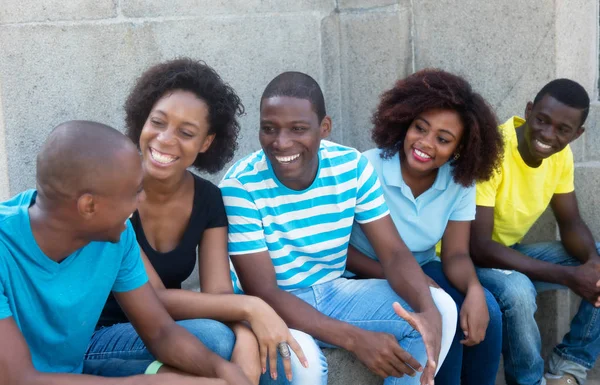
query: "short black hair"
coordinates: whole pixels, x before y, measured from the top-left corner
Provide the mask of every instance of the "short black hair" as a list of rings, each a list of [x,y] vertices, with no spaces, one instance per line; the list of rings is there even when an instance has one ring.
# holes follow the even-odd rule
[[[580,126],[584,124],[589,113],[590,99],[588,94],[584,87],[575,81],[564,78],[559,78],[548,83],[539,91],[534,100],[533,105],[537,104],[544,96],[548,95],[568,106],[582,110],[582,116]]]
[[[318,118],[320,123],[326,115],[325,103],[323,93],[317,81],[305,73],[291,71],[282,73],[274,78],[266,87],[261,97],[261,108],[263,99],[280,96],[290,97],[309,100]]]
[[[233,158],[237,145],[240,127],[237,117],[244,113],[244,107],[234,89],[222,80],[215,70],[202,61],[194,60],[190,58],[180,58],[158,64],[147,69],[136,82],[125,103],[127,134],[138,147],[142,129],[155,103],[167,93],[177,90],[182,90],[192,92],[208,106],[209,120],[209,134],[216,134],[213,142],[206,152],[198,154],[193,164],[196,169],[212,173],[218,172]]]

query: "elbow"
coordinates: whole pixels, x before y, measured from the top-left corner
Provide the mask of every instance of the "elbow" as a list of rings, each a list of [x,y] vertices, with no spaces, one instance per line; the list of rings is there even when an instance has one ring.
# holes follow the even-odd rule
[[[485,241],[480,239],[471,238],[470,247],[470,257],[475,265],[479,265],[484,264],[485,258],[485,249],[486,251]]]
[[[271,306],[276,300],[281,289],[276,286],[271,286],[263,285],[265,286],[258,285],[259,287],[246,290],[246,294],[257,297],[261,299]]]

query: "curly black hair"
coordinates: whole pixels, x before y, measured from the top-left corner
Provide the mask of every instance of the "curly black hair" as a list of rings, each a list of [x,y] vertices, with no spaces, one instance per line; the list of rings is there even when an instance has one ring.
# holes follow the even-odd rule
[[[456,111],[460,116],[464,126],[464,133],[457,150],[461,156],[452,160],[454,181],[466,187],[471,185],[476,181],[485,181],[491,178],[501,162],[503,154],[503,140],[495,113],[482,96],[472,90],[471,85],[462,77],[437,69],[424,69],[398,81],[393,88],[383,93],[379,104],[372,118],[373,125],[372,139],[382,151],[382,157],[389,158],[400,151],[409,126],[418,115],[432,109],[446,109]]]
[[[194,60],[190,58],[180,58],[152,66],[143,73],[137,80],[124,105],[126,117],[127,134],[134,143],[139,146],[140,135],[146,121],[155,103],[168,92],[176,90],[190,91],[207,104],[209,116],[209,134],[216,134],[213,142],[207,151],[198,155],[193,164],[196,169],[212,173],[220,171],[233,157],[236,150],[240,127],[237,117],[243,115],[245,110],[243,105],[232,87],[225,83],[221,78],[212,68],[202,61]]]

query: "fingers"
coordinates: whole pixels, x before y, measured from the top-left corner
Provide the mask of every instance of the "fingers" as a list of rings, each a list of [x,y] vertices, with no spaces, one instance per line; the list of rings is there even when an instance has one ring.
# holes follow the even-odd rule
[[[284,365],[284,369],[287,380],[291,382],[292,380],[292,376],[291,361],[290,356],[286,357],[282,357],[283,365]]]
[[[420,380],[421,380],[421,385],[434,385],[435,368],[431,366],[428,364],[423,372],[423,373]]]
[[[394,302],[392,306],[397,315],[401,318],[407,321],[414,329],[418,330],[417,325],[414,319],[413,315],[403,308],[398,302]]]
[[[420,363],[406,351],[398,345],[393,349],[394,354],[398,360],[402,365],[396,365],[396,369],[397,368],[412,377],[415,375],[415,370],[421,372],[423,369]]]
[[[261,367],[261,373],[264,374],[266,373],[266,369],[268,352],[268,345],[261,343],[259,344],[259,348]]]
[[[461,340],[460,343],[467,346],[471,346],[475,344],[475,342],[472,337],[473,337],[470,332],[469,327],[468,316],[466,312],[461,311],[459,319],[460,323],[461,330],[462,330],[464,335],[464,339]]]
[[[277,359],[278,355],[277,346],[276,344],[272,344],[270,345],[269,346],[269,350],[268,354],[269,356],[270,374],[272,379],[275,380],[277,379]]]
[[[306,368],[308,368],[309,364],[307,359],[301,347],[291,334],[290,334],[288,338],[288,344],[292,350],[293,350],[301,364]]]

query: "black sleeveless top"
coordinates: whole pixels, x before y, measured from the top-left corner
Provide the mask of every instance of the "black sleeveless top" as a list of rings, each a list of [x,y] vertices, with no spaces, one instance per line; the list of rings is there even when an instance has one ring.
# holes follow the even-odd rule
[[[219,188],[210,182],[194,174],[194,193],[193,206],[189,222],[180,242],[174,250],[164,253],[158,252],[151,247],[147,240],[137,211],[132,215],[131,221],[136,234],[137,241],[163,282],[167,289],[180,289],[182,283],[192,274],[197,258],[197,248],[200,243],[205,229],[227,226],[227,217]],[[97,328],[109,326],[119,323],[129,322],[113,295],[110,294],[100,317]]]

